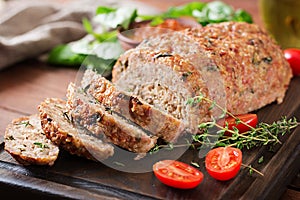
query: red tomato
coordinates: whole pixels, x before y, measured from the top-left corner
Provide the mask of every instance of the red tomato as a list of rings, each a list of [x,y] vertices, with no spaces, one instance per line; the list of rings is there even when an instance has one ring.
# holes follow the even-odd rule
[[[239,133],[242,133],[250,130],[250,127],[247,126],[241,123],[238,123],[237,125],[235,118],[231,117],[227,117],[226,119],[225,117],[225,122],[222,119],[222,121],[218,123],[222,125],[225,127],[226,125],[225,123],[226,121],[228,124],[228,128],[229,130],[233,130],[233,127],[236,127],[239,131]],[[254,128],[255,128],[258,122],[258,118],[256,114],[243,114],[239,115],[234,116],[239,119],[243,122]],[[227,132],[225,132],[225,135],[231,136],[231,133]]]
[[[300,49],[293,48],[289,48],[284,50],[284,55],[286,59],[289,63],[293,72],[293,75],[296,76],[300,75]]]
[[[207,172],[215,179],[223,181],[231,179],[237,175],[240,169],[242,161],[242,154],[241,150],[233,147],[219,147],[209,151],[205,159],[205,164]]]
[[[189,189],[193,188],[197,186],[202,182],[203,178],[203,173],[198,170],[195,168],[185,163],[179,161],[173,160],[164,160],[158,162],[153,165],[153,170],[156,177],[163,183],[169,186],[176,188],[185,189]]]

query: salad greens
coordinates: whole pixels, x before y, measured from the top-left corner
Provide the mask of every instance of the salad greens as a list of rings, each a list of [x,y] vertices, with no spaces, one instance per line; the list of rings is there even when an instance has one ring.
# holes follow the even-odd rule
[[[183,16],[188,16],[193,17],[203,26],[212,23],[217,23],[229,21],[245,22],[252,23],[252,18],[250,14],[244,10],[240,9],[235,10],[229,5],[221,1],[213,1],[208,3],[198,2],[194,2],[188,3],[184,5],[176,7],[171,7],[165,12],[159,15],[147,16],[140,16],[142,20],[152,20],[152,25],[157,25],[163,22],[164,19],[169,18],[177,18]]]
[[[73,66],[78,66],[83,65],[89,68],[93,68],[95,69],[104,76],[108,76],[113,66],[123,50],[117,38],[118,27],[126,30],[132,22],[136,21],[151,20],[150,25],[154,26],[164,22],[165,18],[177,18],[183,16],[187,16],[194,17],[201,25],[205,26],[211,23],[218,23],[228,21],[242,21],[252,23],[252,19],[251,15],[242,9],[234,10],[231,6],[226,4],[221,1],[214,1],[207,3],[194,1],[181,6],[171,7],[165,12],[155,15],[139,15],[136,9],[128,7],[113,8],[109,7],[101,6],[96,9],[94,18],[90,21],[87,19],[83,19],[82,23],[87,33],[87,36],[77,41],[72,42],[63,45],[59,45],[51,50],[48,57],[48,63],[56,65]]]
[[[93,68],[95,69],[104,76],[109,76],[113,65],[123,51],[121,46],[117,39],[117,28],[119,27],[128,28],[129,24],[134,21],[137,15],[137,10],[135,9],[123,7],[121,8],[111,8],[102,6],[97,8],[95,17],[92,19],[94,23],[100,26],[100,32],[95,32],[92,22],[85,18],[82,20],[83,26],[87,32],[87,36],[77,41],[71,42],[67,44],[60,45],[51,50],[48,57],[48,63],[56,65],[75,66],[83,65],[88,68]]]

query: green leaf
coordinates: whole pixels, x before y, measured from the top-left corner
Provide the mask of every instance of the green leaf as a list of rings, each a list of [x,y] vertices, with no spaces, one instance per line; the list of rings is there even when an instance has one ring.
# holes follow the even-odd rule
[[[261,156],[258,161],[259,164],[263,163],[264,159],[264,156]]]
[[[93,27],[91,23],[87,18],[83,18],[82,21],[83,26],[87,33],[94,35],[92,34],[94,34]]]
[[[137,16],[137,10],[133,8],[127,7],[121,7],[113,11],[99,14],[97,15],[93,18],[94,22],[95,22],[106,28],[107,30],[111,28],[115,30],[118,26],[122,26],[125,30],[126,29],[129,27],[130,23],[134,21]]]
[[[253,22],[252,17],[249,13],[244,10],[240,9],[239,9],[234,13],[233,20],[233,21],[242,22],[254,23]]]
[[[107,60],[108,59],[118,59],[119,57],[124,51],[122,47],[119,42],[104,42],[97,44],[94,49],[94,53],[99,57]]]
[[[114,8],[103,6],[99,6],[96,10],[96,15],[103,14],[105,14],[116,11],[116,8]]]
[[[167,17],[172,18],[177,18],[183,16],[192,16],[193,11],[196,10],[202,10],[206,3],[198,2],[195,1],[195,2],[188,3],[184,5],[175,7],[170,7],[164,15],[167,19]]]
[[[216,105],[216,101],[213,101],[210,106],[209,109],[210,110],[212,110]]]
[[[234,11],[232,7],[220,1],[215,1],[207,4],[205,8],[204,7],[203,12],[206,12],[207,18],[208,18],[210,22],[217,22],[228,21],[232,19],[232,14],[233,16]]]
[[[215,146],[218,147],[225,147],[226,145],[226,144],[221,142],[217,142]]]
[[[40,148],[49,148],[49,146],[45,144],[38,142],[34,142],[33,144],[38,146]]]
[[[241,123],[241,120],[239,118],[235,118],[235,124],[237,125]]]
[[[81,64],[87,56],[79,54],[73,52],[68,44],[65,45],[59,45],[52,49],[49,54],[47,60],[48,63],[55,65],[78,66],[81,65]]]
[[[107,77],[111,75],[111,72],[114,65],[116,61],[115,59],[108,59],[106,60],[98,57],[94,55],[90,55],[89,57],[88,55],[82,64],[84,66],[88,69],[92,69],[98,71],[96,72],[100,74],[104,77]]]
[[[94,55],[98,56],[98,57],[106,60],[109,59],[118,59],[119,57],[124,51],[122,47],[118,41],[111,42],[111,41],[100,42],[96,41],[91,42],[85,39],[84,39],[73,42],[69,44],[71,51],[77,54],[90,55]]]
[[[157,17],[153,18],[150,24],[152,26],[156,26],[164,22],[164,19],[163,18],[159,16],[160,17]]]

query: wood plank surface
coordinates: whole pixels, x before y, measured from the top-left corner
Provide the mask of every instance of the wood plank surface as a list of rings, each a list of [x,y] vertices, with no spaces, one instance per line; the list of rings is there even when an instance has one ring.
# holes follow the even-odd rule
[[[21,192],[24,196],[41,198],[41,193],[45,199],[67,198],[78,199],[193,199],[291,199],[299,199],[299,178],[295,175],[299,172],[300,160],[300,131],[299,127],[289,134],[281,138],[284,144],[275,146],[274,152],[269,151],[266,147],[259,148],[249,151],[244,150],[244,163],[251,165],[264,173],[264,178],[256,174],[250,176],[247,170],[242,170],[235,179],[225,182],[219,182],[209,177],[202,165],[199,169],[204,172],[205,178],[200,186],[192,190],[183,191],[167,187],[158,181],[151,172],[139,174],[121,172],[107,167],[101,163],[97,163],[73,156],[63,152],[54,167],[44,167],[34,166],[24,167],[15,162],[9,154],[3,150],[3,136],[6,126],[12,119],[37,112],[37,105],[46,97],[65,97],[66,87],[70,81],[75,81],[78,69],[60,68],[50,66],[36,59],[32,59],[17,64],[0,72],[0,182],[0,194],[6,193],[12,197]],[[261,121],[272,122],[284,115],[290,117],[295,116],[300,120],[300,95],[299,91],[300,77],[293,79],[284,101],[281,105],[273,104],[269,105],[257,112]],[[247,0],[241,1],[228,0],[223,1],[230,4],[237,8],[243,8],[250,12],[254,18],[255,23],[263,26],[259,13],[257,0]],[[152,0],[140,0],[163,10],[172,5],[178,5],[188,2],[187,0],[164,1]],[[188,162],[192,159],[198,159],[197,155],[189,151],[180,159]],[[256,161],[264,155],[264,161],[261,165]],[[197,160],[202,163],[202,159]]]

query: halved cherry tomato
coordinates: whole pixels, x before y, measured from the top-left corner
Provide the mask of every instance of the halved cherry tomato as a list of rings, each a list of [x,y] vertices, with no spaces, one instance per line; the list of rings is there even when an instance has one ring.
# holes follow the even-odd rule
[[[290,65],[294,76],[296,76],[300,75],[300,49],[293,48],[289,48],[284,50],[284,55],[286,59],[289,63]]]
[[[222,120],[218,123],[225,127],[226,125],[225,121],[226,122],[227,122],[229,131],[230,130],[233,130],[233,127],[236,127],[239,131],[239,133],[242,133],[250,130],[251,128],[241,123],[237,123],[235,118],[231,117],[228,117],[224,119],[226,120]],[[256,114],[252,114],[248,113],[250,114],[243,114],[234,116],[243,122],[254,128],[255,128],[258,122],[258,118]],[[233,135],[229,132],[225,132],[225,135],[229,136]]]
[[[219,147],[209,151],[207,155],[206,154],[205,163],[206,169],[209,175],[218,180],[225,181],[225,180],[229,180],[236,176],[238,173],[240,169],[242,161],[242,154],[241,150],[233,147]]]
[[[153,170],[156,177],[163,183],[169,186],[176,188],[185,189],[189,189],[193,188],[197,186],[202,182],[203,178],[203,173],[198,170],[195,168],[185,163],[179,161],[173,160],[164,160],[158,162],[153,165]]]

